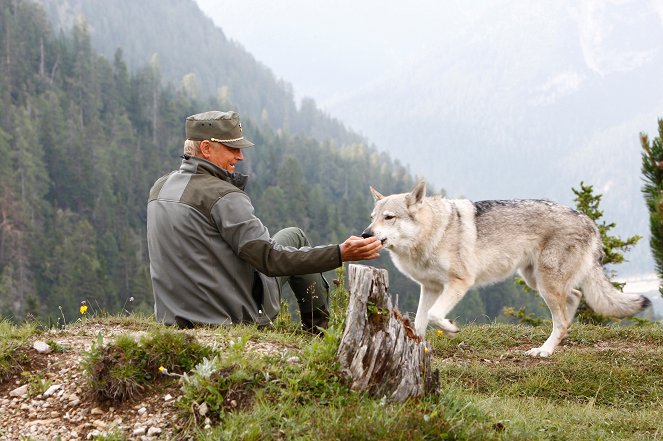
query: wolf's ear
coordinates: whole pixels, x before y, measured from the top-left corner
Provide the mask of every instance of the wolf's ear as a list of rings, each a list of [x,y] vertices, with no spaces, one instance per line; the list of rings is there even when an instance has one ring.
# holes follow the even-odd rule
[[[425,198],[426,188],[425,181],[420,181],[407,196],[406,199],[408,205],[413,205],[421,202]]]
[[[374,187],[370,186],[370,190],[376,202],[384,198],[384,196],[373,188]]]

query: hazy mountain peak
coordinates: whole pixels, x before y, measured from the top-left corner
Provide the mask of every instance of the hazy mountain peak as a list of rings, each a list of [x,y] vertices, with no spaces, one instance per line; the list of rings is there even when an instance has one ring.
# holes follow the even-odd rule
[[[645,2],[638,0],[586,0],[569,9],[572,17],[577,21],[580,43],[585,62],[591,70],[602,76],[614,72],[634,70],[645,64],[653,61],[659,52],[663,34],[660,26],[663,20],[663,2],[656,0]],[[654,33],[642,32],[643,29],[657,29]]]

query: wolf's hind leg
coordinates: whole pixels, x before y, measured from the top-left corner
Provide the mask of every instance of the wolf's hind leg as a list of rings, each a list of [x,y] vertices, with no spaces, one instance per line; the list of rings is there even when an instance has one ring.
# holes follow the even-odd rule
[[[519,268],[518,273],[525,282],[528,287],[532,289],[537,290],[537,285],[533,267],[530,265],[520,269]]]
[[[582,294],[579,290],[575,289],[571,289],[566,299],[567,303],[567,317],[569,324],[573,321],[576,312],[580,302]]]
[[[451,279],[435,302],[432,306],[428,314],[429,320],[446,332],[448,336],[455,337],[459,329],[452,321],[446,318],[446,316],[464,296],[467,291],[472,284],[468,280],[456,279]]]
[[[425,288],[421,286],[419,302],[415,318],[415,330],[418,335],[423,338],[425,334],[428,324],[428,313],[435,301],[440,296],[440,292]]]
[[[541,294],[551,313],[553,324],[553,329],[551,334],[541,347],[533,348],[526,352],[527,355],[535,357],[547,357],[551,355],[559,344],[567,334],[570,323],[567,313],[567,297],[564,290],[560,289],[546,289],[539,289],[540,296]]]

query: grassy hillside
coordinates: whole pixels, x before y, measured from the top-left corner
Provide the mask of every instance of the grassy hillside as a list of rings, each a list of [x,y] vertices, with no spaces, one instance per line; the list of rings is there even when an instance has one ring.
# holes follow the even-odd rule
[[[155,324],[150,317],[109,315],[93,309],[59,329],[45,329],[39,323],[0,324],[0,439],[76,439],[91,436],[107,440],[128,440],[150,435],[151,439],[242,440],[286,439],[291,440],[427,439],[490,440],[591,440],[659,439],[663,431],[663,376],[663,328],[657,323],[604,327],[575,324],[567,340],[550,359],[530,359],[523,351],[541,343],[550,331],[548,325],[537,327],[497,324],[467,325],[453,341],[431,329],[428,336],[433,352],[433,366],[441,371],[441,394],[397,404],[351,391],[338,370],[335,355],[344,315],[342,304],[348,293],[342,288],[336,288],[332,330],[322,339],[302,333],[284,312],[270,330],[246,326],[181,331]],[[44,340],[54,351],[42,355],[32,348],[35,340]],[[9,393],[26,384],[25,394],[14,397]]]

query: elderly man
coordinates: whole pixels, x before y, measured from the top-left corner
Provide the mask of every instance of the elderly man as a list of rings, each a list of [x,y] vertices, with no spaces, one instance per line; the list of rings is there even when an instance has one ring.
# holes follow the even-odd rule
[[[321,273],[341,266],[342,262],[376,259],[381,248],[381,242],[374,237],[365,239],[351,236],[341,244],[311,247],[300,228],[287,228],[270,237],[268,230],[254,214],[254,208],[248,195],[243,192],[248,176],[235,172],[235,165],[244,158],[244,149],[254,145],[244,137],[238,112],[209,111],[188,117],[185,124],[186,138],[180,169],[158,179],[150,191],[147,209],[147,239],[157,321],[189,328],[199,324],[255,323],[263,326],[271,323],[280,310],[281,287],[288,281],[298,301],[303,328],[314,333],[328,326],[328,285]]]

